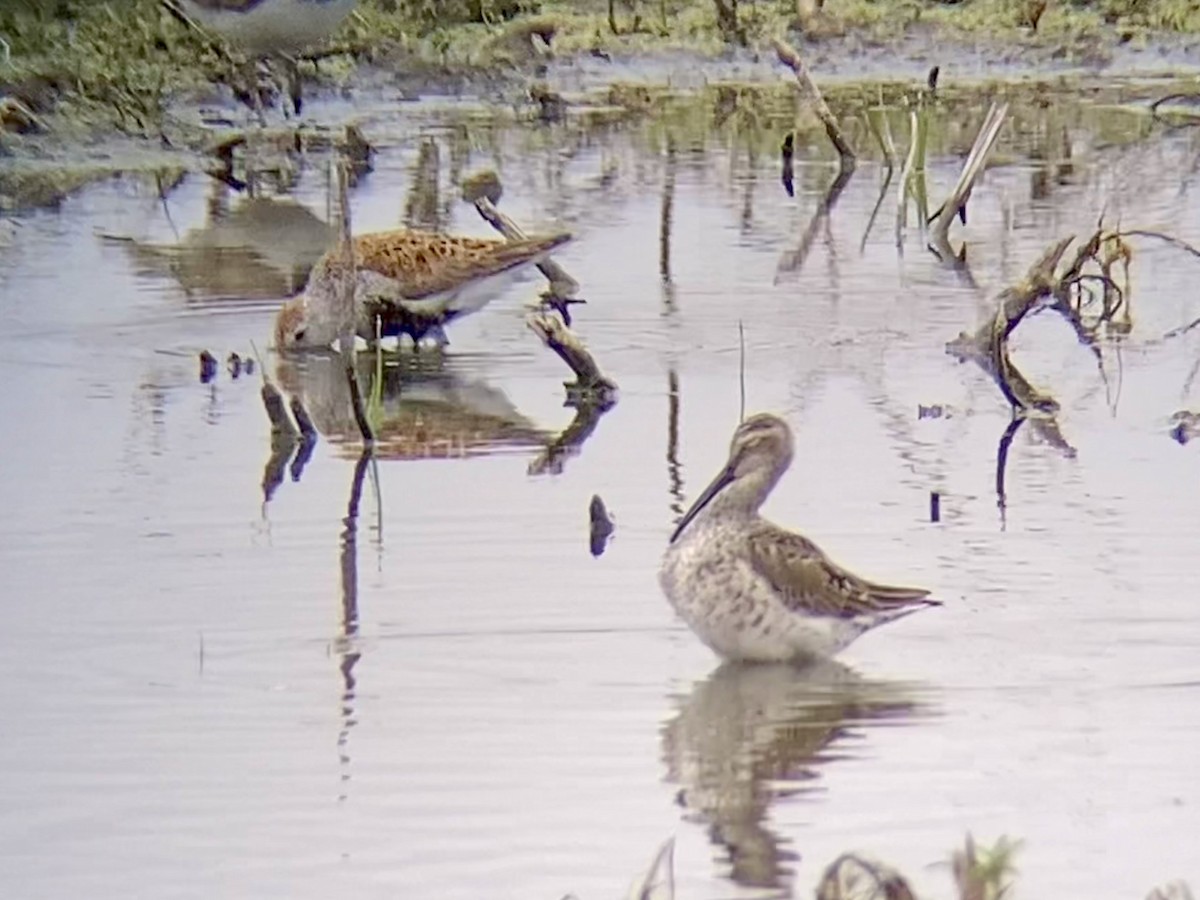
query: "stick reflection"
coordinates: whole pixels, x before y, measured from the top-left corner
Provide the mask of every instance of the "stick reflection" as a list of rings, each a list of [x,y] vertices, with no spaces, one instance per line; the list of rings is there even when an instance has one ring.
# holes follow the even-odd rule
[[[342,604],[339,634],[336,650],[339,661],[338,667],[342,678],[342,688],[340,713],[341,725],[337,741],[343,787],[338,800],[347,799],[347,783],[351,780],[350,765],[351,759],[348,748],[350,733],[357,723],[355,714],[356,684],[354,669],[361,657],[356,640],[359,630],[357,547],[357,529],[362,489],[368,467],[374,462],[371,450],[365,448],[355,464],[352,477],[350,495],[340,537],[340,563]]]

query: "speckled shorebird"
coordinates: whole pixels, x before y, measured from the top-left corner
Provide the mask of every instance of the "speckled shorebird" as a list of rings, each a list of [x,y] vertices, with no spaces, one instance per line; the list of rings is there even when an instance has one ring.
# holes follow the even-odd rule
[[[747,419],[735,430],[727,463],[679,521],[661,564],[660,585],[679,615],[708,646],[727,659],[764,662],[801,661],[831,657],[868,630],[939,602],[927,599],[927,590],[883,585],[864,580],[831,561],[812,541],[761,518],[758,510],[793,459],[793,439],[788,425],[776,415],[758,414]]]
[[[383,337],[406,334],[416,343],[428,335],[445,345],[444,325],[456,318],[483,308],[518,268],[537,262],[554,248],[571,239],[570,233],[560,233],[513,241],[456,236],[415,230],[402,229],[361,235],[353,239],[355,270],[355,331],[360,338],[374,340],[376,316],[381,320]],[[279,350],[327,348],[338,337],[340,325],[340,292],[346,261],[344,254],[335,246],[316,262],[303,292],[280,309],[275,322],[275,346]]]
[[[202,27],[222,36],[254,57],[282,56],[287,66],[292,98],[297,114],[301,105],[298,74],[291,56],[331,35],[354,9],[357,0],[162,0],[163,5],[177,16],[180,12]]]

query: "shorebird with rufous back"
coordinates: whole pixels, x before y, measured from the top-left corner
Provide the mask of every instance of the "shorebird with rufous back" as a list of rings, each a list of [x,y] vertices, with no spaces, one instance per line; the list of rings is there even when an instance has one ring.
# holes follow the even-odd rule
[[[330,36],[354,9],[357,0],[160,0],[168,10],[224,38],[254,58],[280,57],[288,70],[289,87],[295,113],[300,114],[302,103],[294,55]],[[251,84],[251,91],[256,95],[258,90]]]
[[[362,234],[353,239],[355,333],[369,342],[377,336],[376,321],[380,323],[379,337],[408,335],[416,345],[428,335],[443,346],[447,341],[442,327],[455,319],[483,308],[523,267],[539,262],[552,250],[572,238],[565,232],[512,241],[451,235],[407,229]],[[280,308],[275,321],[275,345],[278,350],[326,349],[340,336],[342,295],[350,260],[340,245],[329,250],[314,266],[303,292]]]
[[[726,464],[679,521],[662,560],[659,578],[663,591],[679,615],[706,645],[726,659],[760,662],[805,662],[831,657],[866,632],[928,606],[939,606],[923,589],[883,585],[863,579],[834,562],[810,540],[762,518],[758,511],[793,459],[793,438],[787,423],[773,414],[758,414],[746,419],[735,431]]]

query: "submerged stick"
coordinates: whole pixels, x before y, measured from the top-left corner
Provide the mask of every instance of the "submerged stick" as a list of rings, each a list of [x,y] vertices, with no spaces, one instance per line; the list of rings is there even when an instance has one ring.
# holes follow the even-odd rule
[[[800,89],[801,98],[810,104],[839,155],[841,167],[845,170],[852,170],[856,164],[856,155],[827,104],[798,52],[782,39],[772,38],[772,46],[780,62],[792,69]]]
[[[1009,358],[1007,341],[1010,334],[1039,301],[1054,297],[1059,284],[1055,271],[1068,247],[1075,240],[1072,235],[1050,246],[1030,267],[1021,281],[1000,293],[997,302],[997,310],[993,317],[972,334],[962,333],[946,346],[947,352],[965,359],[973,359],[995,380],[1002,393],[1014,408],[1026,411],[1054,412],[1058,404],[1028,382]]]
[[[568,365],[576,376],[577,382],[564,382],[569,398],[582,402],[610,399],[617,389],[616,383],[602,374],[593,357],[577,336],[556,317],[540,313],[531,313],[526,320],[528,326]]]
[[[288,415],[282,393],[275,386],[267,373],[255,343],[251,341],[251,348],[257,362],[262,382],[260,394],[271,425],[273,446],[281,442],[294,443],[300,433]]]
[[[292,421],[287,411],[287,406],[280,391],[268,380],[264,380],[260,393],[271,425],[273,445],[276,441],[291,443],[296,442],[300,433]]]

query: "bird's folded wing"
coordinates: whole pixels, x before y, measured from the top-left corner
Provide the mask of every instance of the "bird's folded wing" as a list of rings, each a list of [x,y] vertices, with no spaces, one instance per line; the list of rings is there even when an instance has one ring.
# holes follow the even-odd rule
[[[763,522],[746,535],[751,566],[775,588],[789,609],[810,614],[844,618],[896,609],[919,603],[930,604],[927,590],[877,584],[860,578],[832,561],[812,542],[803,536]]]
[[[370,233],[358,236],[354,242],[359,265],[397,281],[404,297],[410,301],[417,301],[451,289],[473,279],[491,276],[529,262],[570,238],[568,234],[510,242],[413,231]]]

